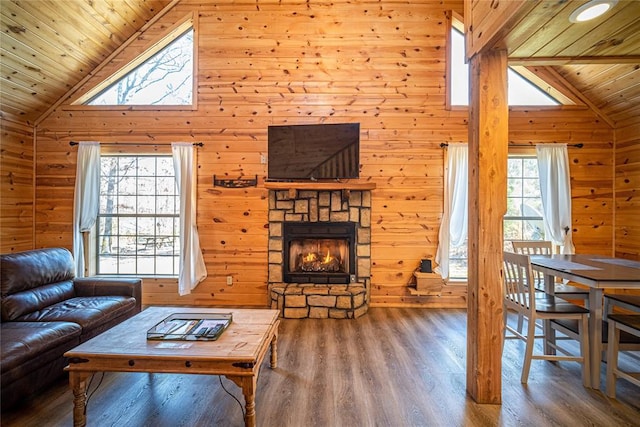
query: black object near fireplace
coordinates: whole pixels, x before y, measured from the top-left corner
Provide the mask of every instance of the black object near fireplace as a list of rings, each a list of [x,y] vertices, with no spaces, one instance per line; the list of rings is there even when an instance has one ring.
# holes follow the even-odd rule
[[[284,251],[283,274],[284,283],[346,284],[355,279],[355,222],[321,222],[317,223],[301,222],[284,222],[283,227],[283,247]]]

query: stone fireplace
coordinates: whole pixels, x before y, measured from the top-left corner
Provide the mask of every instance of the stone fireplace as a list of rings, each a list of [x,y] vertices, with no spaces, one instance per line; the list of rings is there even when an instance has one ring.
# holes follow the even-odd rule
[[[268,282],[271,308],[280,310],[284,318],[355,318],[365,314],[369,307],[371,255],[371,190],[322,188],[323,184],[266,183],[269,193],[269,242],[268,253],[269,263]]]

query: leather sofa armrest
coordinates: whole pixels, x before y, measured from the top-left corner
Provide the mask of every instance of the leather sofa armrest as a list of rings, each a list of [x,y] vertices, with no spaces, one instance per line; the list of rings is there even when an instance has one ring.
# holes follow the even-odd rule
[[[141,312],[142,290],[142,280],[134,278],[103,278],[90,277],[86,278],[75,278],[73,282],[75,290],[77,296],[108,296],[117,295],[134,297],[136,300],[136,308],[137,312]]]

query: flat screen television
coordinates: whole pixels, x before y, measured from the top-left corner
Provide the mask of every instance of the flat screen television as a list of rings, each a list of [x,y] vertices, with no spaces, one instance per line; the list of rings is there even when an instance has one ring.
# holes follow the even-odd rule
[[[359,157],[360,127],[359,123],[343,123],[341,124],[281,125],[268,127],[268,179],[285,181],[290,180],[321,180],[359,178]]]

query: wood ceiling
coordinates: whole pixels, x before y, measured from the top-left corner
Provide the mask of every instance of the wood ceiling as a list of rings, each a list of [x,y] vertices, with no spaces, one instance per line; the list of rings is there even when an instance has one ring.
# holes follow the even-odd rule
[[[49,109],[133,35],[178,0],[40,0],[36,1],[2,0],[0,11],[1,36],[0,90],[2,116],[35,125],[48,113]],[[640,1],[621,0],[609,14],[588,23],[573,24],[568,21],[569,13],[587,0],[533,0],[528,12],[509,33],[505,40],[512,63],[536,67],[545,66],[547,72],[576,92],[577,96],[614,127],[640,124]],[[474,4],[489,5],[494,2],[482,1]]]
[[[532,7],[500,44],[507,47],[510,63],[526,65],[545,65],[551,68],[550,72],[564,79],[579,92],[583,101],[599,113],[614,127],[640,125],[640,0],[621,0],[606,14],[591,21],[576,23],[569,22],[570,13],[588,0],[565,1],[561,0],[531,2]]]
[[[0,94],[2,102],[1,112],[4,117],[34,124],[55,103],[100,64],[111,54],[166,7],[172,0],[41,0],[35,1],[1,0],[0,13],[0,23],[2,31],[0,35]]]

